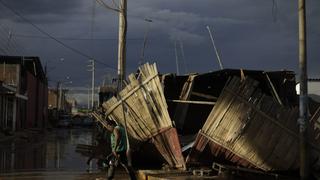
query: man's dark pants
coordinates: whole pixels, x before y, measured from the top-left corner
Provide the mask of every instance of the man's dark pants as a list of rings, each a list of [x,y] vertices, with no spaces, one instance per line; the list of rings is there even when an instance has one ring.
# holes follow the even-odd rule
[[[131,166],[128,166],[128,162],[127,158],[126,153],[125,151],[120,151],[122,152],[117,152],[118,158],[114,157],[114,155],[112,159],[111,160],[111,164],[110,162],[109,167],[107,173],[107,179],[109,180],[113,179],[115,172],[115,170],[119,163],[121,164],[129,175],[131,180],[136,180],[135,174]]]

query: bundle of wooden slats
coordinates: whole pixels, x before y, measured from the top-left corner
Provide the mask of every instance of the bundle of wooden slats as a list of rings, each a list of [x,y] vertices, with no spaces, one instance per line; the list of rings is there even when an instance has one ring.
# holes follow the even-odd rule
[[[126,127],[129,134],[134,138],[140,141],[146,141],[152,138],[157,139],[155,137],[172,129],[172,122],[167,110],[167,106],[162,87],[159,78],[157,69],[155,64],[151,65],[147,64],[140,66],[137,74],[130,74],[128,78],[128,82],[126,86],[118,95],[118,97],[113,97],[102,105],[106,111],[106,114],[109,118]],[[162,143],[167,147],[158,149],[163,156],[171,166],[178,167],[184,167],[185,165],[176,131],[174,134],[168,133],[174,137],[164,136],[161,141],[153,141],[156,143]],[[156,147],[161,147],[160,145],[155,143]],[[179,144],[179,148],[177,149],[175,144]]]
[[[215,105],[206,122],[200,132],[195,143],[194,148],[198,152],[203,150],[206,145],[209,144],[213,155],[222,157],[227,160],[249,167],[253,166],[265,170],[282,170],[297,169],[299,166],[299,145],[297,121],[298,117],[298,108],[287,108],[281,105],[271,97],[263,94],[258,87],[258,82],[248,77],[243,82],[237,77],[233,77],[227,84]],[[315,149],[317,145],[311,144]],[[188,156],[192,156],[191,152]],[[192,157],[187,158],[192,160]]]

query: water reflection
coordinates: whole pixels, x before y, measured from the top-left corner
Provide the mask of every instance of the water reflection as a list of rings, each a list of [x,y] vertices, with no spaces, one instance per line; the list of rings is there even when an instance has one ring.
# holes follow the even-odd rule
[[[76,144],[91,144],[92,138],[92,130],[88,129],[57,129],[51,132],[50,132],[44,137],[39,137],[32,139],[18,139],[13,142],[5,144],[0,144],[0,173],[7,172],[33,170],[85,170],[88,168],[86,163],[87,157],[85,157],[80,154],[75,152]]]

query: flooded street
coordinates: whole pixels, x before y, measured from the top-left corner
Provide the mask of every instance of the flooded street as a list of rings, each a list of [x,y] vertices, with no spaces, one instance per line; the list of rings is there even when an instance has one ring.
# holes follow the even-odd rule
[[[97,170],[95,160],[89,165],[86,164],[88,158],[75,151],[77,144],[84,144],[91,145],[92,139],[92,130],[84,128],[75,128],[73,129],[55,129],[45,134],[47,135],[39,135],[31,139],[27,138],[26,139],[20,138],[12,142],[5,143],[1,143],[0,148],[0,179],[58,179],[93,179],[104,176],[104,172],[100,172]],[[118,174],[122,174],[120,171]]]

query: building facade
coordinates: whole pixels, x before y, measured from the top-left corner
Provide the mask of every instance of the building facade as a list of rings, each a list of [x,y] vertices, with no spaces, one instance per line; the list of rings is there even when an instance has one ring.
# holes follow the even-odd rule
[[[17,131],[28,128],[47,128],[47,118],[48,114],[47,110],[48,100],[48,90],[47,79],[42,67],[39,57],[30,57],[8,56],[0,56],[0,79],[1,83],[0,106],[0,129],[4,130],[5,129],[11,131]]]

